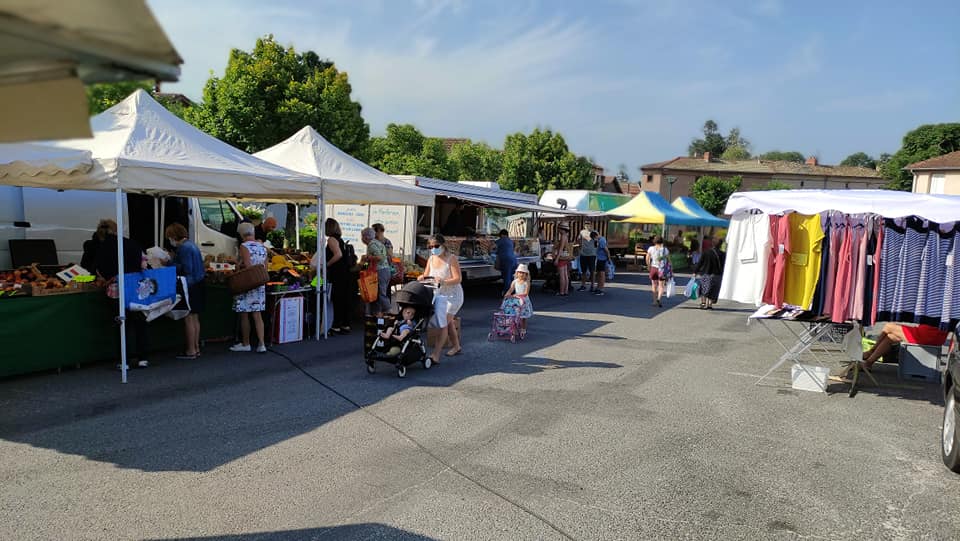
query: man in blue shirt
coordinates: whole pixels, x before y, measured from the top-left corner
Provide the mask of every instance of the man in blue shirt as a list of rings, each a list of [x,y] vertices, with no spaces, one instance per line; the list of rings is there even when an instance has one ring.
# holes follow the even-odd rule
[[[185,326],[185,350],[176,358],[189,360],[196,359],[200,354],[200,327],[199,314],[203,311],[205,304],[205,280],[206,272],[202,254],[196,244],[189,240],[186,228],[182,224],[175,223],[168,226],[165,231],[166,238],[176,251],[172,261],[176,267],[178,275],[186,279],[190,312],[184,320]]]
[[[517,267],[517,258],[515,252],[514,242],[509,238],[509,234],[506,229],[502,229],[499,233],[499,238],[496,242],[496,259],[503,281],[503,288],[501,293],[504,294],[508,291],[513,280],[514,274]]]

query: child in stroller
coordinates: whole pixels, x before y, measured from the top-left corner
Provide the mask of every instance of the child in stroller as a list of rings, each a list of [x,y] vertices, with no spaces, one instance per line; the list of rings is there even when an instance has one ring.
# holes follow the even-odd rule
[[[368,373],[374,373],[376,361],[392,363],[396,368],[398,377],[405,377],[407,366],[419,362],[427,369],[432,368],[432,360],[427,356],[425,341],[423,335],[432,312],[433,291],[422,283],[411,282],[395,295],[401,313],[395,316],[393,324],[387,328],[380,328],[372,347],[364,354]],[[377,321],[386,322],[387,318],[383,318]]]

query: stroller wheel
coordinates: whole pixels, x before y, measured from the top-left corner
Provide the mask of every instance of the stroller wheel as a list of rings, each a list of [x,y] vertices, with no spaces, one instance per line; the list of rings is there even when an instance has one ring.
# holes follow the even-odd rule
[[[406,376],[407,368],[405,365],[401,364],[397,366],[397,374],[399,378],[403,378]]]
[[[430,369],[433,365],[433,361],[429,356],[422,360],[423,367],[426,369]]]
[[[516,343],[517,341],[517,335],[512,333],[510,339],[511,343]]]
[[[366,365],[367,372],[370,374],[374,374],[375,372],[375,367],[373,363],[368,362]]]
[[[493,341],[494,339],[494,335],[491,331],[489,334],[488,332],[488,338],[487,336],[488,341]]]

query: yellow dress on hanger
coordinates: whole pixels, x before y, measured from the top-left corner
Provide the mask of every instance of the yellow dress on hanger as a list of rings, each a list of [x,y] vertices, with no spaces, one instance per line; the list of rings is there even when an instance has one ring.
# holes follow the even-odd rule
[[[785,276],[784,297],[784,303],[795,305],[807,310],[811,308],[812,302],[819,276],[822,256],[821,250],[824,233],[822,228],[820,215],[804,215],[792,212],[788,217],[790,232],[790,254]]]

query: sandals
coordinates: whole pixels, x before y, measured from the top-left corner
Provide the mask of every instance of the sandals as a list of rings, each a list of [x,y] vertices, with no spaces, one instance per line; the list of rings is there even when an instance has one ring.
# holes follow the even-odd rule
[[[462,348],[458,348],[460,349],[454,350],[452,349],[447,351],[445,355],[448,357],[452,357],[454,356],[461,355],[463,352]]]

